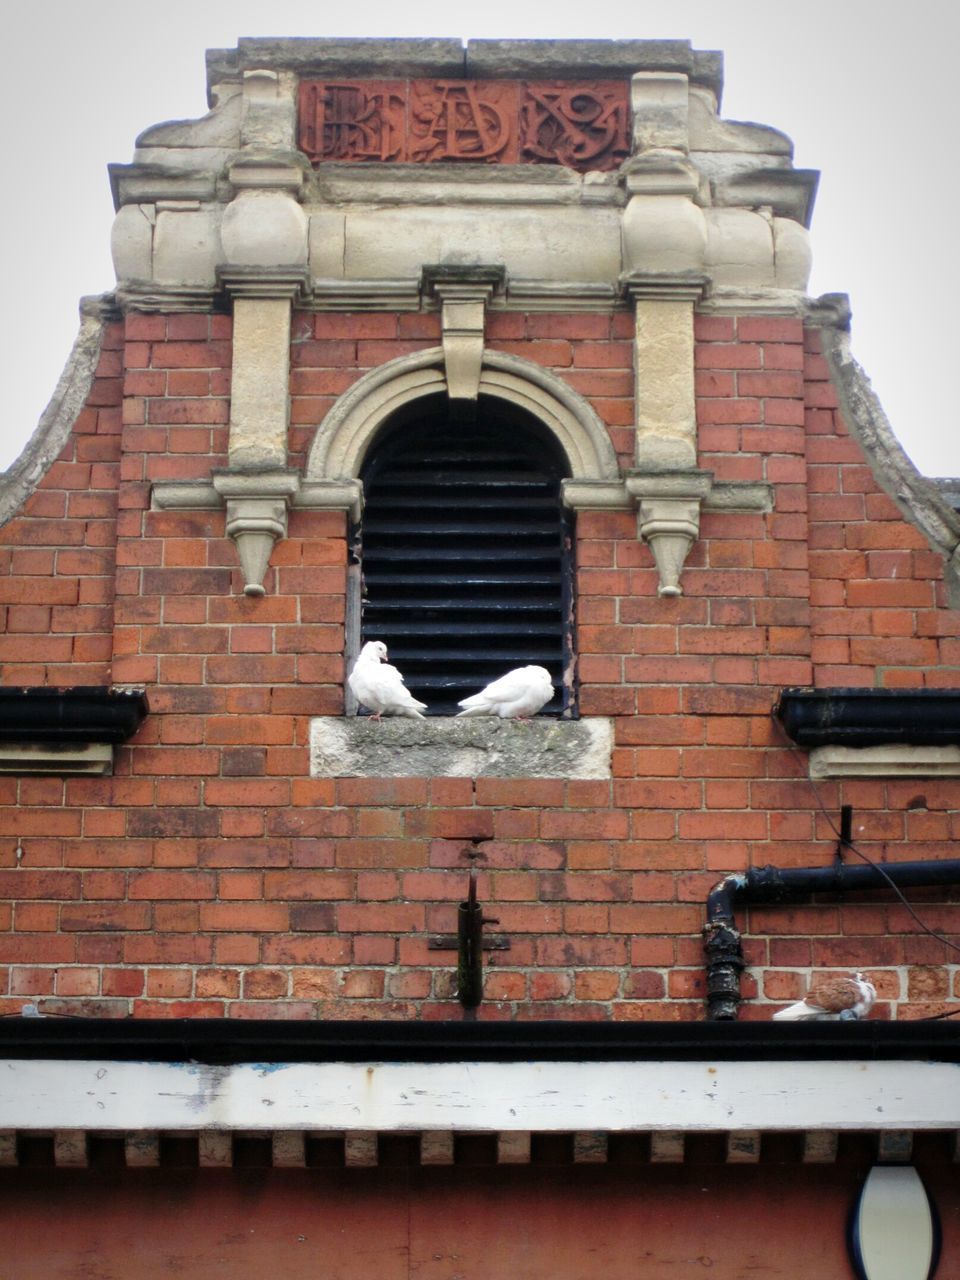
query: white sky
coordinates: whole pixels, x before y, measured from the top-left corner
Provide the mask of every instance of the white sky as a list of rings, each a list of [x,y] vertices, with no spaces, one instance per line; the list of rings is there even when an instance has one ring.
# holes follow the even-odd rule
[[[608,0],[604,3],[485,0],[479,5],[410,0],[333,6],[312,0],[48,0],[7,7],[3,23],[5,53],[0,88],[7,176],[0,199],[0,275],[8,294],[0,319],[0,469],[17,457],[51,396],[77,330],[77,299],[113,287],[108,237],[113,214],[106,164],[130,161],[136,134],[161,120],[196,117],[206,112],[204,54],[207,47],[234,47],[239,36],[422,36],[471,38],[682,38],[725,54],[724,117],[773,125],[795,140],[795,165],[822,171],[812,225],[814,264],[810,293],[847,292],[853,305],[853,351],[875,385],[898,437],[923,473],[960,476],[960,436],[953,329],[958,279],[956,236],[956,65],[960,9],[948,0],[890,4],[887,0]]]

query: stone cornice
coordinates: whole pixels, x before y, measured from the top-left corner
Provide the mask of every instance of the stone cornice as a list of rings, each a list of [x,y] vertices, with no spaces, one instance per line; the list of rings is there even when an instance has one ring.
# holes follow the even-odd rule
[[[244,70],[268,68],[293,70],[303,77],[333,76],[338,78],[415,76],[469,79],[595,77],[629,76],[641,70],[683,73],[721,98],[724,56],[718,51],[693,49],[688,40],[512,40],[480,39],[463,42],[454,39],[298,38],[283,39],[239,38],[237,48],[207,50],[207,92],[212,106],[214,85],[238,81]]]

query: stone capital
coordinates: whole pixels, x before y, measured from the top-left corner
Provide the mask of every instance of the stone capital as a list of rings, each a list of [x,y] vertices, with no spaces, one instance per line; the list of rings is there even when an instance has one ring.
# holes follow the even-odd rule
[[[304,266],[296,265],[272,267],[262,266],[225,265],[217,269],[217,279],[222,290],[231,298],[259,298],[290,299],[293,303],[305,300],[310,290],[309,269]]]

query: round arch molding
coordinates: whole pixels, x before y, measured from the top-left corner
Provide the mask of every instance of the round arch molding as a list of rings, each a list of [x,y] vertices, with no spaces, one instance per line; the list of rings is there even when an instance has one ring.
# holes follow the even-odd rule
[[[485,351],[478,392],[521,408],[541,422],[555,437],[569,466],[570,478],[564,482],[564,500],[571,506],[631,506],[621,479],[615,454],[604,424],[589,404],[557,376],[520,357]],[[305,486],[359,486],[359,476],[366,454],[381,428],[396,411],[418,399],[447,391],[442,348],[437,347],[393,360],[367,373],[337,401],[320,425],[307,460]]]

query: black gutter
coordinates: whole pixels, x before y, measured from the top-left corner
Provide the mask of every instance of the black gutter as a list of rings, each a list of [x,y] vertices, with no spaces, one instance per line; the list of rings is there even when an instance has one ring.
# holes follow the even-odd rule
[[[71,688],[35,687],[0,687],[0,742],[42,744],[98,743],[119,744],[127,741],[140,726],[149,710],[146,693],[136,690],[121,690],[98,686],[80,686]]]
[[[209,1064],[313,1062],[598,1061],[758,1061],[862,1059],[928,1060],[960,1063],[960,1026],[947,1022],[775,1023],[697,1022],[600,1023],[579,1021],[503,1022],[438,1021],[432,1022],[281,1021],[216,1019],[93,1019],[53,1016],[0,1019],[0,1058],[179,1062],[188,1061]]]
[[[960,745],[960,689],[876,689],[855,687],[821,689],[789,688],[782,690],[774,710],[788,735],[801,747],[812,748],[827,745],[858,747],[900,743],[916,745]]]
[[[783,903],[807,897],[813,893],[842,893],[870,889],[890,889],[891,882],[899,888],[960,885],[960,858],[940,861],[885,863],[879,869],[872,865],[848,865],[838,862],[823,867],[783,868],[768,866],[730,875],[713,888],[707,898],[707,921],[704,927],[704,945],[707,956],[707,995],[708,1017],[711,1021],[735,1021],[740,1001],[740,974],[744,966],[740,932],[735,922],[734,909],[738,903]]]

